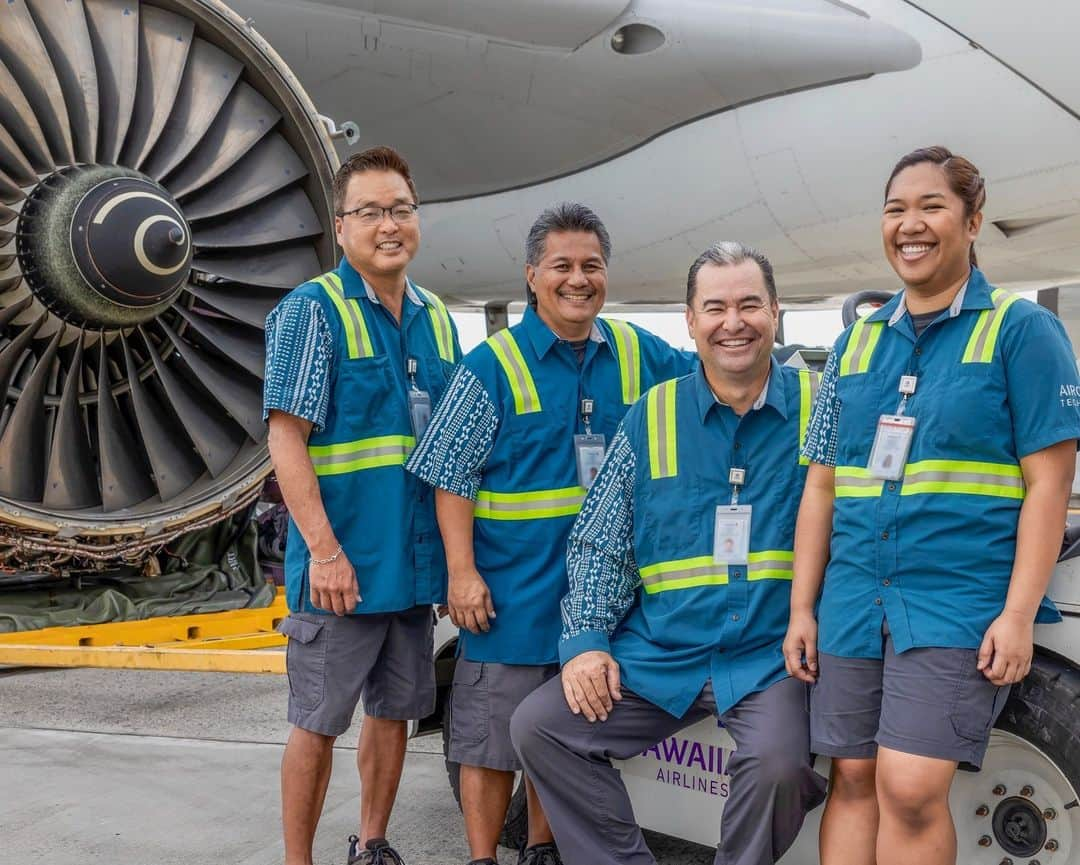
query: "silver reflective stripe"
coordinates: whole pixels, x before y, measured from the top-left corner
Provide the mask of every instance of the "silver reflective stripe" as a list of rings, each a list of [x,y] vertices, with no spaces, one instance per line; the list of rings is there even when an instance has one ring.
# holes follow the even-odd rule
[[[515,393],[520,395],[522,407],[522,413],[530,413],[539,410],[539,405],[533,399],[531,392],[531,378],[527,369],[523,369],[518,357],[517,344],[506,330],[501,330],[491,337],[502,347],[506,362],[503,367],[512,373],[515,379],[512,389]]]
[[[774,560],[767,560],[751,562],[747,567],[748,572],[752,573],[769,570],[791,571],[793,567],[792,559],[783,560],[778,558]]]
[[[1023,490],[1025,486],[1023,477],[1012,477],[998,474],[957,471],[909,471],[905,473],[904,478],[905,483],[944,482],[962,484],[981,484],[1013,488]]]
[[[578,506],[584,501],[584,494],[511,502],[495,500],[484,497],[481,504],[487,511],[512,513],[513,512],[532,511],[573,506]]]
[[[835,477],[835,485],[837,486],[870,488],[882,486],[883,480],[879,478],[851,476],[838,471]]]
[[[411,453],[412,447],[405,445],[387,445],[382,447],[360,448],[347,452],[311,457],[312,464],[316,466],[331,465],[350,462],[359,459],[364,459],[382,456],[395,455],[406,456]]]
[[[851,357],[850,369],[854,372],[860,371],[862,362],[862,357],[866,350],[872,334],[873,324],[867,321],[860,329],[859,341],[854,352]]]
[[[684,579],[715,574],[721,574],[726,572],[727,564],[711,564],[662,572],[642,578],[642,585],[650,585]]]

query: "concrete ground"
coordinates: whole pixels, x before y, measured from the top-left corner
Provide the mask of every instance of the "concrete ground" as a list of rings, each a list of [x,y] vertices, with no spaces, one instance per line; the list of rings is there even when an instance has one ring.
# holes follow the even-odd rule
[[[289,727],[284,718],[288,687],[284,677],[270,676],[78,669],[54,670],[0,669],[0,865],[51,863],[135,865],[276,865],[282,861],[279,824],[278,767]],[[457,865],[468,860],[460,815],[447,783],[438,735],[412,739],[389,836],[409,865]],[[360,793],[353,754],[359,724],[339,740],[326,808],[317,837],[315,862],[319,865],[344,865],[345,838],[356,829]],[[649,835],[650,846],[664,865],[709,865],[713,850],[658,835]],[[502,862],[515,863],[516,855],[503,850]]]

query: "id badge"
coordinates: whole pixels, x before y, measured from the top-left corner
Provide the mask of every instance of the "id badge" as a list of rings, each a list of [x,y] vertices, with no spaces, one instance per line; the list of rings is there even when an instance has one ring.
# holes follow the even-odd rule
[[[408,393],[408,406],[414,437],[418,443],[421,439],[430,421],[432,410],[431,398],[427,392],[417,389],[410,389]]]
[[[606,450],[604,435],[576,434],[574,438],[574,446],[579,485],[587,490],[592,486],[603,462]]]
[[[905,467],[913,436],[916,421],[914,417],[902,415],[882,415],[879,420],[867,468],[873,478],[885,480],[897,480],[902,477]]]
[[[752,510],[751,505],[719,505],[716,509],[714,532],[713,558],[714,564],[743,565],[748,563]]]

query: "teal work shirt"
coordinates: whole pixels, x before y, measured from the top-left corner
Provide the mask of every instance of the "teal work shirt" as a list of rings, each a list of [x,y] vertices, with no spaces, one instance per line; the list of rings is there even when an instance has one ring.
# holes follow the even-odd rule
[[[1077,364],[1061,323],[1048,310],[990,287],[980,271],[974,268],[962,293],[916,338],[901,294],[839,336],[827,367],[803,455],[813,461],[835,466],[836,478],[831,552],[819,607],[819,648],[842,657],[880,658],[882,623],[886,618],[898,653],[915,647],[978,648],[989,625],[1003,609],[1014,562],[1018,519],[1025,494],[1019,459],[1060,442],[1080,437]],[[866,470],[879,416],[898,411],[900,375],[917,375],[917,386],[904,411],[917,421],[904,475],[897,481],[874,480]],[[1061,618],[1049,600],[1043,600],[1036,622],[1054,622]]]
[[[445,603],[446,565],[430,489],[404,470],[404,464],[415,443],[408,408],[408,358],[416,359],[415,385],[437,401],[445,389],[454,364],[461,356],[456,329],[439,299],[409,282],[398,323],[344,258],[336,271],[295,288],[271,315],[276,325],[267,331],[267,371],[264,398],[265,414],[274,409],[304,415],[303,406],[323,404],[321,416],[308,416],[314,423],[308,444],[323,503],[334,532],[356,572],[360,599],[354,614],[400,611],[422,604]],[[287,602],[291,611],[328,612],[311,606],[308,574],[311,555],[299,530],[290,520],[285,561]],[[279,317],[284,307],[322,324],[305,339],[293,338]],[[326,363],[304,369],[320,344],[325,346]],[[311,396],[311,388],[325,388],[322,396]],[[299,390],[307,392],[301,401],[292,397]]]
[[[530,307],[522,322],[491,337],[465,357],[408,466],[421,480],[476,502],[473,540],[476,568],[488,584],[496,614],[488,633],[460,633],[460,656],[472,661],[541,665],[558,661],[559,601],[566,590],[565,552],[568,533],[586,492],[578,485],[573,436],[585,432],[580,400],[593,399],[591,431],[610,440],[629,405],[655,382],[685,373],[697,359],[633,325],[597,319],[580,366],[570,344],[561,340]]]
[[[720,713],[786,676],[781,646],[789,618],[795,519],[807,469],[799,459],[800,435],[807,422],[817,374],[780,366],[773,360],[766,392],[743,417],[717,401],[700,367],[692,375],[658,386],[630,410],[571,534],[568,558],[570,590],[563,602],[562,663],[589,649],[610,652],[619,665],[625,686],[679,718],[685,713],[710,679]],[[748,563],[730,564],[713,561],[716,506],[731,504],[733,489],[728,476],[732,467],[746,470],[737,503],[753,506]]]

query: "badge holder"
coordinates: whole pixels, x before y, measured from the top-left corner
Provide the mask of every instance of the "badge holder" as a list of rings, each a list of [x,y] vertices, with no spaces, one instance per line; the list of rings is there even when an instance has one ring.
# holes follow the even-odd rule
[[[576,434],[573,438],[575,457],[579,485],[587,490],[591,488],[598,474],[606,453],[606,444],[604,435],[593,434],[591,430],[591,415],[593,411],[593,400],[584,398],[581,402],[581,415],[586,430],[585,434]]]
[[[752,505],[738,505],[740,487],[745,484],[745,469],[732,468],[729,473],[729,482],[732,486],[732,497],[730,505],[720,505],[716,508],[714,528],[713,558],[714,564],[729,565],[746,565],[748,561],[752,513]]]
[[[416,382],[417,362],[415,358],[410,357],[407,361],[407,373],[409,377],[410,387],[408,394],[408,408],[413,434],[418,443],[422,437],[430,421],[432,412],[432,404],[430,396],[427,392],[419,389]]]
[[[902,396],[896,415],[880,415],[867,468],[871,476],[876,479],[896,481],[903,476],[916,425],[916,418],[904,415],[909,396],[915,392],[917,381],[915,376],[905,375],[900,378],[899,390]]]

